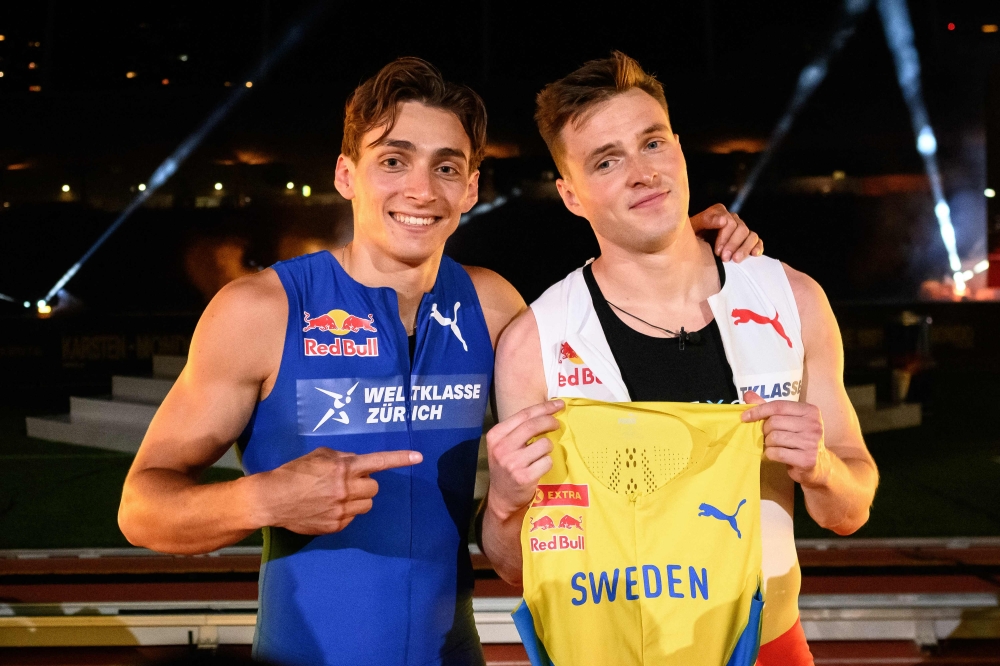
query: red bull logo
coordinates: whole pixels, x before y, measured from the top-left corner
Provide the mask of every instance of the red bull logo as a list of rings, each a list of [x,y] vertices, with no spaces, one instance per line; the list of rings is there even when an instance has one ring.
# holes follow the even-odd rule
[[[378,332],[374,325],[373,315],[369,313],[366,320],[340,309],[335,309],[312,319],[309,312],[304,312],[304,321],[307,325],[303,328],[303,332],[314,330],[324,331],[340,336],[361,331]]]
[[[551,537],[529,537],[529,547],[532,552],[554,551],[561,550],[585,550],[585,539],[584,534],[576,536],[568,535],[555,535]],[[536,518],[529,517],[529,521],[532,526],[529,532],[540,530],[544,531],[553,530],[571,530],[576,529],[583,532],[583,520],[582,516],[575,518],[568,514],[564,514],[557,525],[550,516],[543,516]]]
[[[733,326],[752,322],[758,324],[772,326],[776,333],[786,341],[789,348],[793,347],[793,343],[786,333],[782,325],[779,321],[779,314],[777,311],[774,317],[770,318],[756,313],[748,309],[734,309],[731,314],[734,319]]]
[[[560,364],[563,360],[567,360],[574,364],[578,365],[583,364],[583,360],[581,358],[569,344],[570,343],[564,341],[560,344],[559,359]]]

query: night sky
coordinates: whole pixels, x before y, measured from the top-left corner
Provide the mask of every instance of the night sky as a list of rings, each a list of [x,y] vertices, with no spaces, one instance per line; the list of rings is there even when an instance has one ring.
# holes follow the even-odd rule
[[[440,66],[446,77],[472,85],[488,103],[490,143],[516,148],[519,158],[494,164],[498,192],[519,178],[536,179],[551,166],[532,119],[534,96],[543,85],[588,60],[618,48],[637,58],[664,83],[674,125],[688,156],[695,208],[732,200],[732,186],[753,162],[787,104],[802,67],[825,45],[841,9],[841,2],[660,2],[618,7],[480,0],[476,2],[397,3],[330,3],[300,41],[181,169],[170,186],[193,197],[206,194],[222,163],[238,152],[265,155],[271,170],[261,183],[310,180],[317,193],[332,192],[330,177],[339,149],[343,103],[354,87],[394,57],[417,54]],[[238,85],[312,3],[263,1],[97,6],[52,1],[0,6],[0,168],[0,197],[12,205],[0,214],[0,292],[36,299],[86,247],[155,168]],[[860,203],[846,198],[780,196],[783,181],[844,171],[850,178],[924,172],[877,13],[871,9],[798,119],[743,212],[774,254],[817,276],[834,298],[911,298],[922,279],[941,277],[948,269],[928,197]],[[981,25],[1000,22],[1000,3],[910,1],[929,112],[937,135],[962,258],[986,255],[986,91],[990,71],[1000,62],[1000,34],[982,32]],[[246,225],[247,262],[264,265],[274,260],[273,233],[260,232],[264,213],[242,210],[204,224],[208,234],[231,235]],[[505,258],[491,255],[488,228],[510,228],[503,216],[484,221],[480,240],[465,226],[452,249],[498,267]],[[75,209],[45,207],[62,182],[98,202]],[[115,253],[144,254],[143,233],[133,232],[94,259],[110,268]],[[199,234],[177,210],[149,224],[177,228],[177,252]],[[519,218],[555,216],[574,230],[573,222],[547,205],[520,212]],[[82,272],[79,287],[94,301],[110,286],[99,281],[88,288]],[[888,251],[895,253],[882,272],[865,267]],[[748,153],[726,152],[733,141],[755,147]],[[194,302],[191,287],[175,307]]]

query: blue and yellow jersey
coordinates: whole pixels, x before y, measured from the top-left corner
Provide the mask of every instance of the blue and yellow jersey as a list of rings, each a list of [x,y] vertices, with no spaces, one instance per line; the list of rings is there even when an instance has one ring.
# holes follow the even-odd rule
[[[549,436],[554,445],[552,470],[542,478],[521,529],[524,600],[513,616],[534,666],[596,664],[753,665],[759,644],[761,607],[760,466],[764,440],[760,423],[743,423],[739,416],[749,406],[672,403],[608,403],[572,398],[557,416],[561,427]]]

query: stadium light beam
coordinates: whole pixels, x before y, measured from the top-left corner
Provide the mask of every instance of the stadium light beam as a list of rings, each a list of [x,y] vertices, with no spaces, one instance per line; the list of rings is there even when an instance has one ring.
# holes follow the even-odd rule
[[[855,31],[859,18],[871,7],[871,0],[845,0],[842,13],[827,45],[800,73],[795,90],[784,113],[775,127],[764,150],[747,177],[730,207],[732,213],[738,213],[775,152],[789,131],[795,119],[808,100],[826,77],[831,60],[838,54]]]
[[[181,165],[207,137],[252,90],[248,87],[234,87],[226,100],[210,114],[206,120],[178,146],[176,150],[159,165],[147,182],[145,189],[140,191],[109,227],[51,288],[43,300],[47,303],[77,274],[82,267],[119,227],[154,193],[173,176]],[[270,70],[295,46],[302,40],[308,29],[316,25],[321,14],[328,8],[330,3],[326,0],[318,0],[288,29],[283,38],[272,50],[265,54],[246,81],[259,81],[266,77]]]
[[[913,28],[905,0],[877,0],[877,8],[880,15],[885,35],[894,60],[898,83],[910,113],[912,128],[917,139],[916,146],[923,159],[935,203],[934,212],[938,222],[940,234],[948,254],[949,264],[958,293],[964,291],[967,280],[957,250],[955,230],[951,220],[950,208],[944,195],[942,180],[936,157],[938,143],[929,119],[922,91],[920,60],[915,46]]]

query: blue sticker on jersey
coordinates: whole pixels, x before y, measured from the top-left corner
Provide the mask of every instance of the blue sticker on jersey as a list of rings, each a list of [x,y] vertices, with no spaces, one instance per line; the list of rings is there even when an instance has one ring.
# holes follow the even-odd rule
[[[411,386],[411,419],[413,430],[424,430],[481,426],[488,392],[488,377],[484,374],[455,374],[453,375],[429,375],[412,377]]]
[[[485,374],[420,375],[412,377],[408,398],[403,376],[297,380],[298,434],[303,435],[332,436],[406,431],[408,417],[415,430],[475,427],[480,425],[487,398],[488,378]]]
[[[403,376],[386,377],[340,378],[332,379],[300,379],[296,381],[298,421],[298,434],[304,435],[330,436],[405,431],[407,407]]]

